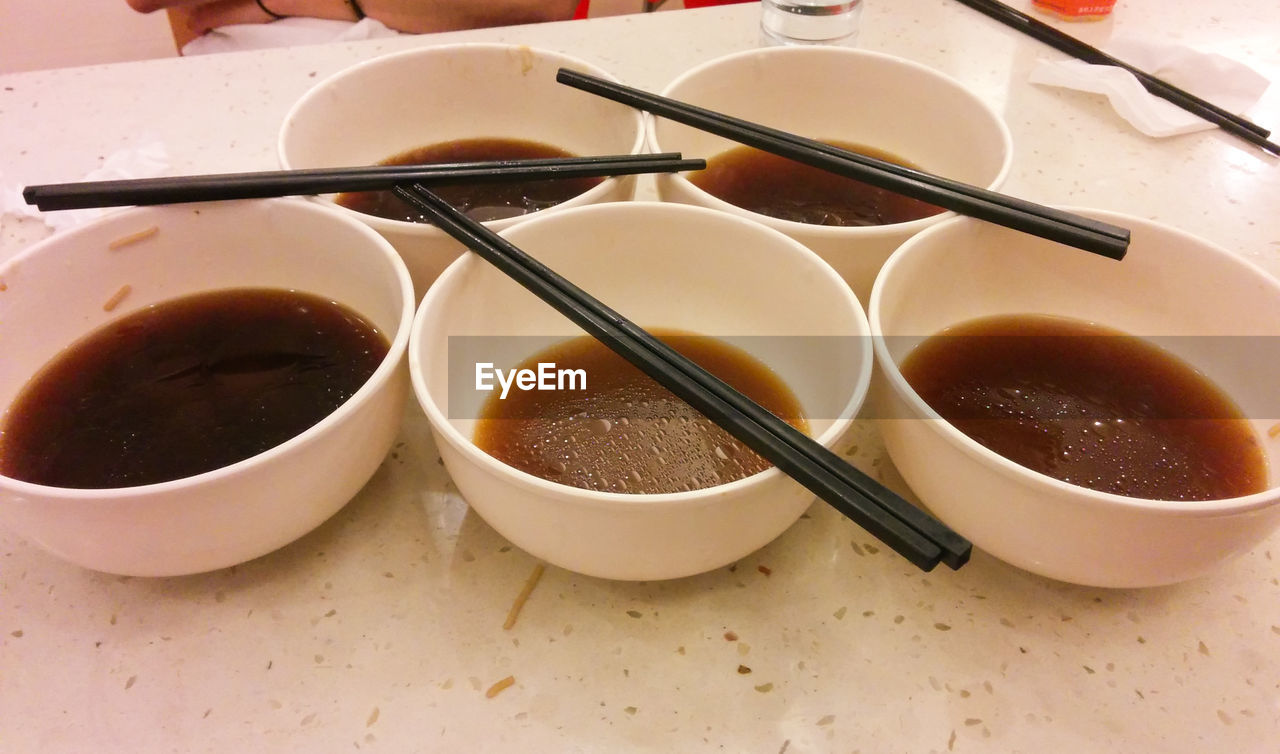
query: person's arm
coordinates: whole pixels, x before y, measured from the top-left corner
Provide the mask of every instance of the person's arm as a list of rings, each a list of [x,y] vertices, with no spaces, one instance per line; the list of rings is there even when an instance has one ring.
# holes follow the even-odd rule
[[[279,17],[299,16],[339,20],[357,20],[357,10],[395,30],[413,33],[421,33],[570,19],[576,7],[576,0],[202,0],[201,0],[125,0],[134,10],[145,13],[169,8],[185,18],[192,32],[199,34],[219,26],[269,22]]]
[[[399,31],[422,33],[572,19],[578,0],[360,0],[366,14]]]

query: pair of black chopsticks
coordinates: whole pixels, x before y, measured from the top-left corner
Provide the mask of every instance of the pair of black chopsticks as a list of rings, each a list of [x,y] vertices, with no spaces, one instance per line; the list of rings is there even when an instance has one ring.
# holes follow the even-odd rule
[[[562,68],[557,75],[558,82],[678,122],[813,166],[964,214],[1115,259],[1122,259],[1129,245],[1130,232],[1123,228],[881,160],[814,140],[568,69]]]
[[[23,193],[25,201],[44,211],[131,205],[147,205],[392,189],[396,185],[417,182],[423,186],[609,176],[704,169],[705,161],[698,159],[682,159],[679,153],[660,153],[394,166],[380,166],[253,172],[25,186]]]
[[[1280,145],[1268,140],[1270,131],[1095,48],[1043,22],[995,0],[958,0],[963,4],[1078,59],[1091,64],[1117,66],[1133,74],[1148,92],[1200,117],[1272,154],[1280,155]]]
[[[381,166],[227,174],[27,186],[23,193],[25,200],[44,211],[110,206],[156,204],[384,189],[413,182],[436,186],[460,182],[546,179],[678,171],[705,168],[703,160],[680,160],[678,154],[657,154],[415,166]],[[1131,236],[1127,229],[923,172],[563,68],[556,79],[570,86],[839,174],[971,216],[1116,259],[1124,258]]]
[[[955,569],[967,562],[972,548],[968,541],[711,374],[475,220],[468,217],[422,185],[399,186],[394,191],[444,230],[724,429],[923,570],[929,571],[940,561]]]

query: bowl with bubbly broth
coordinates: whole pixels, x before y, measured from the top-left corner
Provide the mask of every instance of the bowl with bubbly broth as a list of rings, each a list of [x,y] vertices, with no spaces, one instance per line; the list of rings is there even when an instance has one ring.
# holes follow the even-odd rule
[[[661,92],[664,96],[968,184],[995,190],[1004,182],[1013,160],[1010,131],[995,111],[959,82],[920,64],[884,54],[848,48],[818,45],[753,49],[711,60],[679,76]],[[654,151],[680,151],[686,156],[709,160],[704,171],[656,176],[662,200],[696,204],[746,216],[782,231],[815,251],[842,275],[865,305],[878,269],[893,250],[913,234],[951,214],[931,205],[772,155],[668,119],[651,117],[647,125],[649,147]]]
[[[398,431],[409,381],[403,357],[415,302],[408,272],[393,247],[364,224],[304,199],[284,199],[141,208],[118,212],[36,244],[0,267],[0,338],[6,343],[0,381],[0,523],[58,557],[98,571],[137,576],[168,576],[212,570],[247,561],[291,542],[325,521],[351,499],[379,467]]]
[[[874,288],[869,313],[877,353],[877,409],[887,450],[909,486],[937,516],[986,552],[1026,570],[1067,582],[1108,587],[1140,587],[1173,583],[1204,575],[1260,542],[1280,525],[1280,493],[1274,472],[1280,462],[1280,416],[1270,375],[1280,368],[1280,324],[1273,315],[1280,303],[1280,285],[1261,269],[1219,247],[1161,223],[1095,210],[1076,211],[1133,230],[1130,250],[1121,263],[964,217],[942,222],[909,240],[888,260]]]
[[[778,536],[806,510],[815,496],[586,336],[568,320],[473,254],[457,260],[427,293],[415,321],[409,360],[414,390],[432,426],[440,453],[461,494],[479,515],[510,541],[549,562],[586,575],[629,580],[676,578],[710,570],[745,556]],[[862,402],[870,377],[870,348],[862,306],[829,266],[794,240],[748,220],[701,208],[654,202],[624,202],[583,207],[527,221],[502,235],[563,276],[830,448],[843,434]]]
[[[403,51],[362,62],[321,81],[295,104],[283,122],[278,141],[279,160],[287,170],[380,164],[436,163],[638,153],[643,145],[643,120],[640,112],[555,83],[555,73],[561,66],[613,80],[611,75],[590,63],[556,52],[509,44],[458,44]],[[630,199],[634,193],[635,176],[461,186],[439,189],[443,196],[495,230],[506,228],[528,215],[592,203]],[[404,257],[420,296],[440,273],[464,248],[387,191],[321,197],[367,223],[390,241]]]

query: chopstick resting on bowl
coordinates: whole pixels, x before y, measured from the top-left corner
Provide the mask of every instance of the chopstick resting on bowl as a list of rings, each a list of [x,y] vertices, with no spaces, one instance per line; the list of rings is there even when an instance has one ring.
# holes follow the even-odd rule
[[[469,162],[425,165],[375,166],[253,172],[25,186],[23,198],[42,211],[133,205],[147,205],[390,189],[397,184],[415,182],[430,186],[463,183],[593,177],[703,169],[706,163],[699,159],[682,160],[680,153],[663,153]]]
[[[913,169],[769,127],[571,70],[562,67],[557,74],[558,81],[578,89],[816,167],[964,214],[1115,259],[1122,259],[1128,247],[1130,235],[1127,229]]]
[[[1077,59],[1096,65],[1116,66],[1133,74],[1147,91],[1275,155],[1280,155],[1280,145],[1267,140],[1270,131],[1146,72],[1122,61],[1043,22],[995,0],[958,0],[963,4]]]
[[[396,187],[395,193],[432,219],[433,223],[499,269],[734,436],[920,568],[928,572],[940,561],[954,569],[963,566],[971,554],[970,542],[852,466],[831,451],[777,417],[478,222],[469,218],[422,185]]]

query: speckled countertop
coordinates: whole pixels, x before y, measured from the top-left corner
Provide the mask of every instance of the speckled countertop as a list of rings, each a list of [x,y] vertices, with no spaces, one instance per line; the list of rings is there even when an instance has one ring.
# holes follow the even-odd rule
[[[1280,750],[1280,535],[1209,577],[1173,587],[1121,592],[1046,581],[977,553],[966,569],[922,574],[824,506],[816,506],[778,540],[734,567],[666,583],[616,583],[549,568],[510,631],[502,622],[535,563],[467,510],[440,467],[425,420],[411,407],[399,444],[366,489],[329,523],[278,552],[234,568],[198,576],[155,580],[100,575],[62,562],[0,530],[0,752],[327,751],[1032,752],[1272,752]],[[7,185],[74,180],[144,134],[166,144],[175,173],[273,168],[275,131],[288,106],[317,80],[356,61],[395,49],[463,40],[508,40],[565,51],[596,62],[629,83],[655,90],[698,61],[757,44],[755,5],[369,42],[0,76],[0,172]],[[1171,222],[1280,273],[1280,163],[1216,131],[1157,141],[1133,132],[1100,98],[1026,84],[1032,62],[1055,54],[948,0],[867,0],[860,45],[932,65],[965,82],[1004,114],[1014,134],[1017,161],[1004,190],[1043,202],[1105,207]],[[1121,0],[1111,20],[1071,28],[1094,43],[1114,33],[1180,41],[1236,58],[1280,81],[1280,6],[1272,0]],[[47,234],[44,225],[6,217],[0,235],[0,259]],[[900,486],[870,426],[859,426],[857,462]],[[1280,87],[1273,86],[1251,116],[1280,128]],[[509,675],[515,684],[491,699],[485,690]]]

